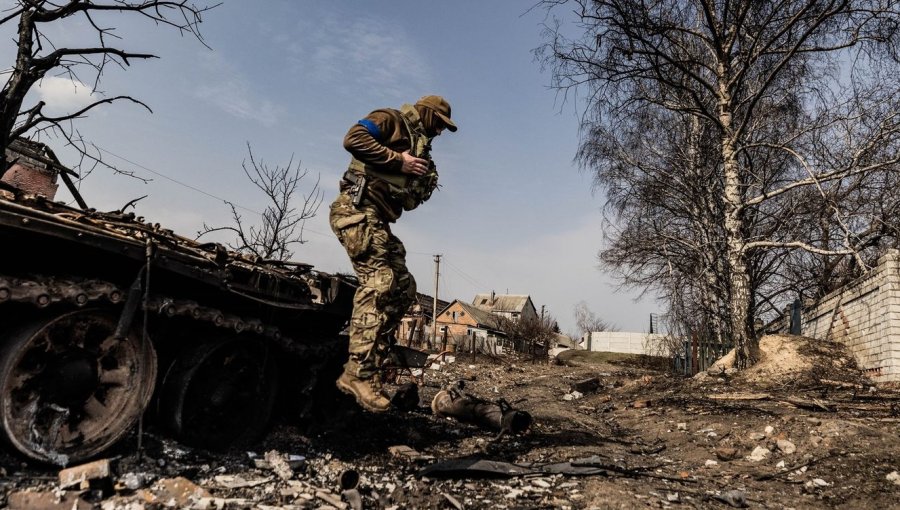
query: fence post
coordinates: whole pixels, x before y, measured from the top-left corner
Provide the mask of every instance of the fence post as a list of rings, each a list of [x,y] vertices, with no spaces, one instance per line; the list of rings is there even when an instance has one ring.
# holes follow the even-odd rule
[[[801,303],[799,298],[794,300],[792,304],[790,323],[790,334],[797,335],[801,335]]]
[[[695,375],[698,371],[698,357],[699,343],[697,333],[693,333],[691,339],[692,346],[691,351],[691,370],[690,375]]]

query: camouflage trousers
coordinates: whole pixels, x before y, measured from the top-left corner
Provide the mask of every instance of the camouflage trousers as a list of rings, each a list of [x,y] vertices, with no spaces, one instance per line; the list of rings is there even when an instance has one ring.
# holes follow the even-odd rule
[[[349,332],[350,338],[349,352],[350,358],[344,370],[362,379],[372,378],[378,372],[389,348],[395,341],[395,332],[403,316],[415,300],[416,292],[416,283],[406,266],[406,251],[401,241],[391,233],[389,225],[381,219],[373,206],[353,206],[351,196],[341,192],[330,208],[330,225],[349,256],[359,281],[359,286],[354,297],[354,303]]]

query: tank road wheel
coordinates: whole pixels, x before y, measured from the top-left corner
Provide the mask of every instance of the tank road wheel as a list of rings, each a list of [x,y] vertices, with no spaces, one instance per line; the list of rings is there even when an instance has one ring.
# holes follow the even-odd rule
[[[163,384],[159,405],[162,420],[180,441],[190,445],[211,449],[220,449],[245,445],[259,438],[267,426],[272,413],[278,386],[277,364],[268,345],[251,339],[236,338],[199,344],[180,354],[167,371]]]
[[[152,395],[156,374],[156,355],[152,346],[133,332],[119,341],[113,337],[117,324],[117,316],[104,310],[86,309],[38,319],[5,336],[0,353],[0,419],[4,433],[13,447],[30,458],[59,465],[75,463],[98,454],[121,438],[142,414]]]

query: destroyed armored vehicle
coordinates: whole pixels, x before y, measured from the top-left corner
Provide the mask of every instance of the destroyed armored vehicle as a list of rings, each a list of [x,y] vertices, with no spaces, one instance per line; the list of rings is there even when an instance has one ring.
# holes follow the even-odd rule
[[[234,446],[256,439],[269,421],[277,398],[283,398],[298,415],[307,411],[322,372],[345,352],[346,338],[340,335],[350,314],[355,283],[351,278],[319,272],[306,264],[255,260],[213,244],[198,243],[130,214],[79,209],[23,193],[0,191],[0,380],[0,427],[9,444],[27,457],[64,466],[102,453],[150,415],[183,443],[211,448]]]

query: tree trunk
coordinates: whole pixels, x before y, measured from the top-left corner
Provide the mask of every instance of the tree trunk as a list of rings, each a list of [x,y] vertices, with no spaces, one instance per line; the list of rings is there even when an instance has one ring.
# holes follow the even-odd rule
[[[750,315],[751,303],[750,283],[745,250],[745,240],[743,236],[743,197],[738,163],[735,151],[735,142],[730,132],[731,112],[724,106],[720,111],[720,118],[725,128],[722,141],[725,205],[725,217],[724,224],[726,235],[727,257],[729,268],[729,311],[730,327],[735,347],[735,367],[739,369],[747,368],[754,363],[755,339]]]
[[[29,89],[43,73],[38,76],[32,70],[34,24],[32,18],[33,10],[27,9],[21,14],[18,29],[18,38],[16,64],[2,90],[2,97],[0,97],[0,178],[6,172],[8,163],[5,158],[5,150],[12,141],[10,135],[14,128],[22,104]]]

